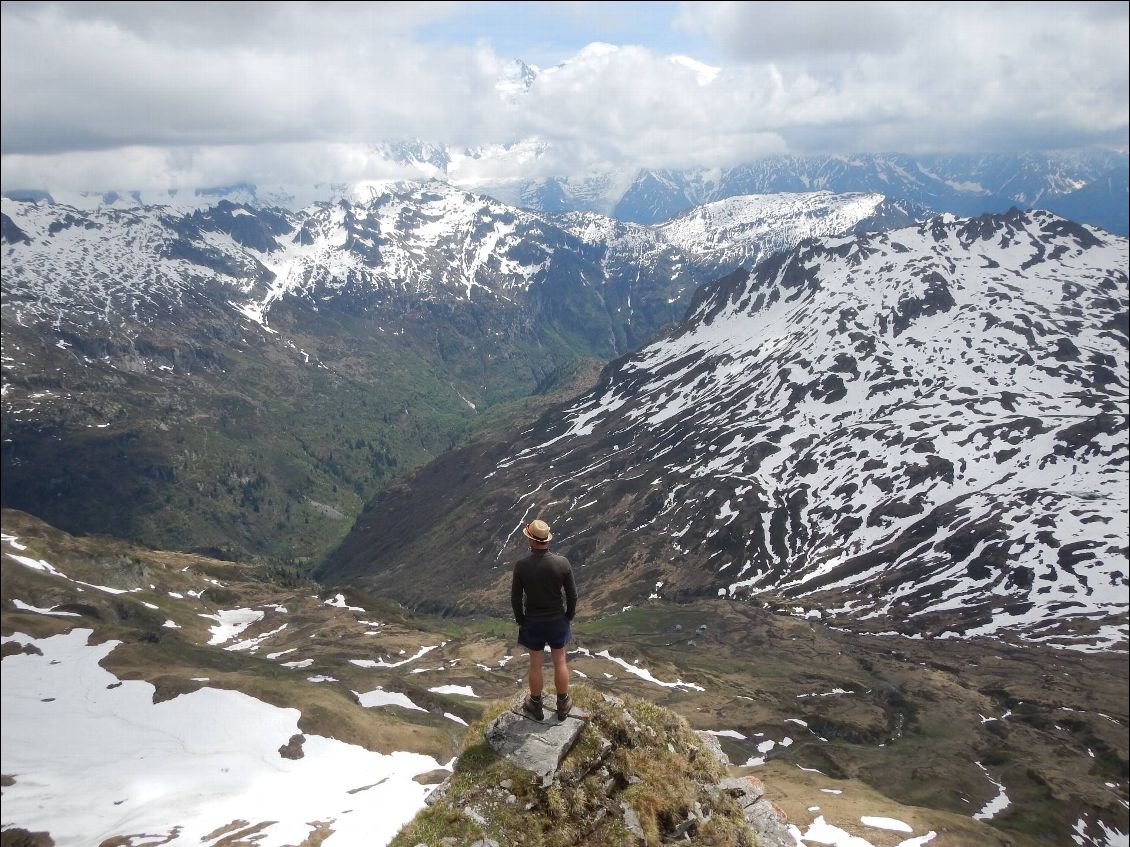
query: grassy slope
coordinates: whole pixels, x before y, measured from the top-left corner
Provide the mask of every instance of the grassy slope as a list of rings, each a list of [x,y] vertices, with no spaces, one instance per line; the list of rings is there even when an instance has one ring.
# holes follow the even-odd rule
[[[30,511],[69,531],[106,533],[172,549],[192,549],[228,558],[275,560],[301,571],[340,542],[365,504],[397,474],[457,445],[486,414],[497,428],[503,426],[494,408],[520,401],[565,367],[567,373],[590,348],[587,340],[558,329],[539,330],[469,306],[467,315],[424,310],[395,316],[379,311],[279,311],[276,336],[247,325],[162,328],[81,365],[74,350],[45,345],[29,329],[5,326],[5,348],[21,365],[4,367],[18,414],[5,414],[3,424],[3,505]]]
[[[255,567],[188,554],[152,550],[101,537],[76,538],[49,528],[33,517],[6,509],[3,514],[4,533],[16,536],[27,549],[18,554],[47,561],[76,580],[121,589],[141,589],[123,594],[107,594],[22,565],[3,556],[3,632],[44,637],[79,626],[92,629],[95,643],[112,639],[122,642],[103,663],[121,679],[143,679],[155,685],[155,702],[205,686],[194,678],[208,678],[207,686],[238,690],[269,703],[300,710],[302,730],[356,744],[375,751],[414,750],[446,760],[459,733],[457,725],[441,716],[446,709],[473,719],[477,709],[451,705],[425,690],[409,690],[426,712],[361,708],[352,694],[389,683],[388,674],[356,668],[347,659],[372,657],[419,644],[433,635],[410,625],[388,603],[370,602],[371,612],[360,614],[325,606],[311,583],[286,587],[270,580]],[[209,645],[211,620],[203,617],[220,609],[263,608],[268,604],[282,605],[286,612],[268,610],[263,620],[239,636],[244,639],[286,624],[287,628],[257,650],[232,651]],[[15,599],[36,606],[77,612],[81,617],[56,617],[12,609]],[[358,624],[358,618],[381,618],[380,638],[364,635],[373,628]],[[315,660],[310,670],[286,668],[280,663],[295,658]],[[341,685],[308,682],[307,677],[315,673],[337,676]],[[294,652],[272,661],[265,654],[293,648]],[[179,626],[173,630],[163,625],[169,619]]]

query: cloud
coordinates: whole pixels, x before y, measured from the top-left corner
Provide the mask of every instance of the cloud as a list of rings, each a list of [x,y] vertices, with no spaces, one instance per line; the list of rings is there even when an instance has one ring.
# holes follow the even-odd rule
[[[729,57],[750,60],[772,60],[795,56],[822,56],[860,53],[886,54],[899,51],[913,35],[913,13],[908,3],[839,2],[742,2],[684,3],[675,24],[691,32],[702,32],[711,36]]]
[[[775,68],[786,84],[788,104],[777,118],[769,117],[793,149],[854,150],[950,150],[1017,149],[1094,144],[1126,144],[1128,116],[1128,6],[1124,3],[741,3],[685,3],[675,25],[711,36],[733,69]]]
[[[3,7],[3,125],[0,140],[5,153],[47,153],[138,144],[160,145],[372,140],[386,137],[459,135],[451,129],[476,126],[476,99],[487,96],[491,83],[475,49],[422,49],[407,40],[401,30],[404,14],[393,15],[392,25],[372,7],[291,5],[207,4],[193,20],[194,5],[113,4],[95,8],[53,5]]]
[[[476,12],[464,4],[265,4],[5,3],[3,7],[0,141],[4,186],[105,190],[254,182],[323,182],[383,178],[400,173],[371,150],[377,141],[420,138],[464,149],[525,143],[509,155],[460,160],[467,174],[541,176],[606,168],[728,166],[771,153],[1011,150],[1128,143],[1127,14],[1125,3],[1007,4],[696,3],[684,5],[659,43],[670,44],[671,32],[690,31],[716,45],[717,56],[694,56],[724,67],[717,75],[645,45],[592,45],[562,64],[541,73],[524,96],[501,98],[495,84],[511,56],[499,56],[489,44],[424,39],[420,33]],[[583,3],[568,14],[584,17]]]
[[[308,186],[419,178],[420,171],[388,160],[380,151],[365,143],[320,142],[269,142],[253,144],[177,146],[173,147],[134,145],[121,148],[71,152],[45,156],[13,154],[4,157],[5,189],[40,188],[56,193],[123,190],[155,192],[247,183],[262,186]]]

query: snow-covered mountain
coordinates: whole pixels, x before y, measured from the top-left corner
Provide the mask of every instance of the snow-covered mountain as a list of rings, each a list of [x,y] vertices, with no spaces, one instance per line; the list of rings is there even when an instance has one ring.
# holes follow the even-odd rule
[[[1066,646],[1125,648],[1127,637],[1127,241],[1041,211],[968,219],[946,217],[886,233],[811,240],[701,289],[686,319],[673,333],[610,365],[595,390],[546,418],[503,449],[448,459],[477,481],[473,491],[457,488],[443,460],[379,499],[331,561],[327,576],[357,579],[419,603],[430,589],[412,564],[430,543],[404,528],[428,526],[434,508],[448,514],[444,539],[467,564],[443,575],[486,605],[504,577],[497,564],[522,522],[539,515],[553,526],[562,550],[576,560],[591,604],[617,608],[656,596],[770,597],[864,630],[937,636],[1005,634]],[[480,494],[484,476],[493,495]]]
[[[1123,235],[1126,231],[1125,215],[1118,216],[1126,194],[1126,157],[1109,151],[1065,154],[1011,154],[912,156],[897,154],[864,154],[848,156],[773,156],[728,169],[636,170],[628,184],[605,175],[580,180],[540,180],[523,196],[531,206],[541,197],[561,196],[579,202],[604,202],[607,207],[593,206],[618,218],[647,223],[662,221],[693,206],[734,195],[788,191],[878,192],[895,199],[938,211],[968,214],[1005,210],[1011,206],[1027,208],[1052,206],[1089,185],[1113,181],[1121,186],[1122,196],[1076,210],[1084,222],[1098,222]],[[589,201],[594,185],[613,187]]]
[[[850,232],[857,226],[882,227],[910,220],[909,211],[886,202],[881,195],[834,195],[827,193],[731,198],[659,227],[627,225],[591,213],[549,217],[519,210],[440,182],[373,185],[364,201],[315,204],[297,212],[221,202],[185,215],[166,207],[82,211],[65,205],[3,200],[6,317],[22,324],[44,321],[75,326],[104,321],[153,322],[196,297],[225,298],[245,316],[266,325],[270,309],[286,297],[317,305],[339,296],[468,302],[484,297],[511,301],[572,286],[574,295],[609,313],[615,345],[608,352],[619,352],[679,315],[698,284],[811,236]],[[622,325],[638,324],[627,339]]]
[[[553,156],[552,144],[531,142],[491,150],[482,161],[454,152],[445,178],[514,205],[541,211],[590,210],[622,220],[650,224],[667,220],[694,207],[733,196],[818,191],[880,193],[893,200],[940,212],[968,215],[1003,211],[1009,208],[1047,208],[1122,235],[1127,234],[1127,155],[1123,152],[1100,150],[1050,153],[930,155],[884,154],[769,156],[731,167],[668,169],[625,167],[593,170],[583,173],[521,178],[537,160]]]
[[[296,211],[222,201],[191,213],[165,206],[94,210],[8,199],[2,202],[4,503],[37,513],[73,531],[110,531],[169,547],[224,547],[289,556],[321,553],[338,540],[365,499],[404,464],[420,462],[447,448],[483,408],[522,397],[557,380],[579,359],[607,359],[640,345],[683,314],[698,285],[811,235],[845,232],[907,214],[878,196],[790,195],[738,198],[666,228],[624,224],[589,213],[556,216],[530,213],[435,182],[371,184],[365,199],[315,204]]]

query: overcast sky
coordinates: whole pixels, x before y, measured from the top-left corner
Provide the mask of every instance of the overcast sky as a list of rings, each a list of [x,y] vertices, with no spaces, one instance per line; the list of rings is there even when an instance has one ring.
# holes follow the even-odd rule
[[[727,166],[771,153],[1004,151],[1128,145],[1128,3],[423,3],[4,3],[2,7],[2,187],[97,190],[215,185],[245,180],[261,184],[361,180],[395,175],[370,148],[379,141],[418,138],[463,148],[535,139],[543,155],[504,165],[544,175],[622,166]],[[515,57],[546,70],[521,97],[500,91],[497,83]]]

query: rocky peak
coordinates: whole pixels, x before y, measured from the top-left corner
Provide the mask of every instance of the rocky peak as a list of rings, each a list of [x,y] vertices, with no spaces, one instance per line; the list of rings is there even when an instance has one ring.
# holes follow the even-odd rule
[[[450,777],[428,795],[428,807],[396,837],[393,846],[543,843],[549,845],[638,845],[701,838],[707,843],[757,844],[763,847],[790,847],[793,843],[784,814],[766,797],[766,787],[755,777],[729,775],[729,762],[711,735],[692,732],[684,719],[650,701],[617,697],[581,686],[572,690],[579,706],[561,723],[551,714],[541,723],[519,713],[520,698],[493,710],[468,730],[466,746]]]

